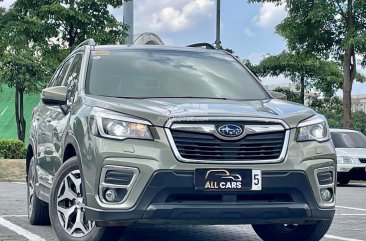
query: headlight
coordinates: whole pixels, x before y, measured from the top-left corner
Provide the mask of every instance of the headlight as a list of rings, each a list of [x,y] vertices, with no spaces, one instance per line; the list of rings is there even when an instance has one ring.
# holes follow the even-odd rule
[[[133,118],[118,113],[103,109],[94,107],[92,111],[90,119],[90,124],[91,132],[95,135],[104,137],[109,138],[122,140],[130,138],[133,139],[139,139],[152,140],[153,138],[148,126],[152,124],[147,121]]]
[[[337,156],[337,163],[340,164],[360,164],[360,163],[359,159],[354,158],[347,156]]]
[[[297,136],[297,141],[301,142],[304,141],[317,141],[321,142],[325,141],[330,140],[329,128],[326,120],[324,116],[320,115],[316,115],[318,116],[312,117],[302,122],[298,125]]]

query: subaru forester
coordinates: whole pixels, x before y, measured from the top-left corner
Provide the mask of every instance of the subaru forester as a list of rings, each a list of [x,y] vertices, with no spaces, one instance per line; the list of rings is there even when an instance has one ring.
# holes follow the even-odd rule
[[[335,213],[336,157],[326,118],[307,107],[275,98],[261,84],[257,77],[230,54],[221,50],[186,47],[144,46],[101,46],[89,39],[79,46],[63,61],[42,93],[39,105],[34,109],[27,153],[28,214],[31,225],[44,224],[50,221],[60,240],[117,240],[124,228],[133,223],[224,225],[251,224],[262,240],[279,241],[288,240],[305,241],[320,240],[330,227]]]

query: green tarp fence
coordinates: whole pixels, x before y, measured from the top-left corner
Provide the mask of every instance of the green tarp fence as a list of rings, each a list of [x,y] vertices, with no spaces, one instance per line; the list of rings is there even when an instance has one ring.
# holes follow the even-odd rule
[[[14,101],[15,95],[15,88],[10,88],[6,86],[2,86],[2,91],[0,91],[0,139],[17,139],[17,131],[15,119]],[[24,113],[27,124],[27,129],[26,140],[27,142],[31,118],[33,108],[37,105],[40,99],[40,94],[30,94],[24,96]]]

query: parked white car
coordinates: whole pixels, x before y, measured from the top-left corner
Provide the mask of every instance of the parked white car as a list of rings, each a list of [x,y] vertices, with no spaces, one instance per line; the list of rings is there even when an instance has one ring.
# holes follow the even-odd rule
[[[366,180],[366,139],[365,135],[360,132],[352,130],[340,129],[330,129],[332,139],[334,143],[337,155],[337,164],[338,183],[343,185],[348,184],[352,180]]]

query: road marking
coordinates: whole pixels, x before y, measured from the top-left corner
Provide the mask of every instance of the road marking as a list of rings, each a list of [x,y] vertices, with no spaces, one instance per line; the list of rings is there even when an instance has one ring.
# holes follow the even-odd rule
[[[3,218],[10,217],[28,217],[28,215],[2,215],[1,217]]]
[[[334,214],[337,216],[366,216],[366,213],[362,213],[360,214]]]
[[[46,240],[37,235],[30,232],[26,230],[21,227],[16,225],[9,221],[8,221],[2,217],[0,217],[0,225],[1,225],[10,230],[26,238],[31,241],[46,241]]]
[[[8,106],[1,112],[0,117],[5,113],[5,112],[8,108]]]
[[[348,209],[351,210],[362,211],[366,212],[366,209],[360,208],[349,207],[343,206],[336,206],[336,208]]]
[[[11,182],[9,183],[15,184],[26,185],[26,182]]]
[[[362,186],[366,186],[366,184],[364,183],[349,183],[349,185]]]
[[[347,241],[362,241],[364,240],[354,239],[341,237],[332,235],[325,235],[324,237],[329,239],[333,239]]]

